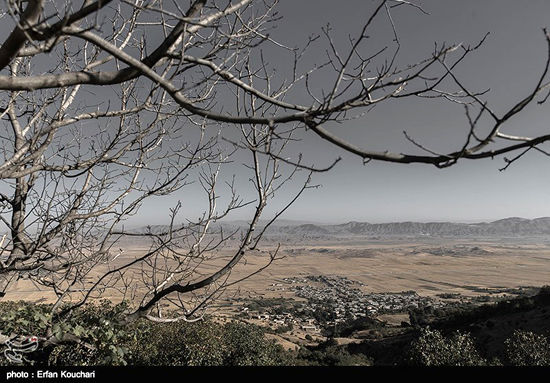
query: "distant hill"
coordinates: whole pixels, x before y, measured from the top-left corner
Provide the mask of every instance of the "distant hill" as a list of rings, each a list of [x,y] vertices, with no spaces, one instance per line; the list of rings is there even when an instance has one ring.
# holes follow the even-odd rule
[[[305,237],[315,238],[381,236],[451,236],[455,237],[474,236],[486,237],[497,236],[535,236],[550,235],[550,217],[545,217],[533,219],[528,219],[516,217],[512,217],[490,222],[468,223],[442,222],[402,222],[380,223],[357,222],[353,221],[342,224],[322,224],[306,223],[302,221],[282,221],[274,223],[266,232],[266,236]],[[227,233],[246,229],[246,221],[230,221],[223,223],[216,223],[211,226],[211,231],[217,231],[221,229]],[[159,225],[149,229],[155,233],[163,232],[167,227]],[[149,230],[143,228],[135,230],[137,232],[144,232]],[[263,222],[257,230],[261,229]]]
[[[279,226],[271,229],[269,233],[292,234],[304,234],[324,236],[328,235],[337,236],[385,236],[400,235],[423,236],[523,236],[550,235],[550,217],[527,219],[513,217],[492,222],[470,223],[436,222],[400,222],[371,224],[367,222],[352,222],[336,225],[323,225],[307,224]]]

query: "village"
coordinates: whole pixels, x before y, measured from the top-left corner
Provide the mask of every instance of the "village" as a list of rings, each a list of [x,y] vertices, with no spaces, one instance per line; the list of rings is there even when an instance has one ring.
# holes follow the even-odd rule
[[[308,276],[301,277],[288,277],[271,284],[269,291],[291,292],[300,300],[289,306],[282,308],[275,302],[270,306],[254,309],[244,305],[243,310],[247,318],[252,318],[272,327],[297,327],[307,332],[317,333],[328,327],[340,324],[346,321],[353,320],[364,317],[375,317],[382,314],[405,312],[411,308],[431,306],[435,308],[440,307],[446,303],[432,298],[419,296],[415,291],[408,291],[393,293],[368,293],[361,290],[365,285],[342,276],[330,275]]]

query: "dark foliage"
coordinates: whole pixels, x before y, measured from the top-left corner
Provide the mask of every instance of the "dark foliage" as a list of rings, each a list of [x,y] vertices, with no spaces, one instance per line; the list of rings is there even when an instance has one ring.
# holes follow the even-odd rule
[[[7,302],[0,304],[0,333],[5,334],[23,334],[36,336],[46,339],[51,335],[60,342],[41,347],[36,351],[26,355],[26,364],[45,365],[197,365],[205,366],[218,365],[232,366],[251,365],[283,365],[292,363],[292,357],[274,342],[265,338],[263,329],[254,325],[238,322],[221,324],[208,320],[191,323],[184,322],[158,323],[141,320],[128,325],[118,319],[126,305],[112,305],[106,301],[96,305],[89,305],[72,313],[69,319],[53,324],[49,313],[50,306],[18,302]],[[68,333],[78,338],[79,342],[60,341]],[[8,364],[4,358],[3,364]]]

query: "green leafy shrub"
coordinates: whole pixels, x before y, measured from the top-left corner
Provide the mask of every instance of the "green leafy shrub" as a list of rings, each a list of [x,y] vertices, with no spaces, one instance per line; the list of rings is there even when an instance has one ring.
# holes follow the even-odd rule
[[[46,339],[54,338],[61,343],[67,334],[80,338],[82,342],[80,344],[51,344],[47,347],[40,347],[36,352],[28,354],[29,364],[72,365],[125,365],[125,355],[127,351],[124,344],[130,336],[125,327],[119,322],[120,315],[126,308],[125,304],[113,305],[108,301],[104,300],[96,304],[90,304],[76,310],[62,319],[53,321],[51,313],[52,305],[39,305],[27,302],[1,302],[0,307],[0,333],[10,336],[14,335],[35,336]]]
[[[124,324],[120,321],[121,315],[128,308],[125,303],[113,305],[106,299],[97,304],[90,304],[81,309],[75,310],[67,320],[53,325],[54,333],[58,330],[60,335],[65,331],[78,337],[88,344],[95,346],[93,350],[82,344],[74,344],[58,346],[52,353],[50,359],[50,364],[60,365],[126,365],[127,344],[133,335]]]
[[[255,325],[232,321],[224,326],[224,338],[226,352],[225,365],[244,366],[248,366],[257,365],[261,366],[272,365],[280,365],[289,364],[290,361],[281,346],[272,341],[266,339],[263,329]]]
[[[0,303],[0,332],[6,335],[23,333],[29,335],[40,335],[45,333],[51,321],[51,317],[50,313],[51,305],[38,305],[22,301],[8,301]]]
[[[337,341],[333,338],[328,338],[327,340],[314,347],[303,347],[298,350],[295,362],[297,365],[318,366],[370,366],[373,364],[371,359],[361,353],[352,353],[343,345],[339,345]]]
[[[283,365],[291,363],[291,358],[279,345],[266,339],[263,329],[254,325],[237,322],[219,324],[209,320],[200,321],[195,323],[177,322],[173,323],[154,323],[144,320],[139,320],[131,324],[126,324],[121,319],[128,306],[124,304],[113,305],[108,301],[103,301],[97,304],[91,304],[78,308],[61,320],[53,320],[51,314],[52,305],[40,305],[24,302],[0,302],[0,333],[6,335],[18,334],[28,336],[36,336],[46,339],[54,337],[59,342],[25,355],[28,359],[27,364],[50,365],[178,365],[201,366],[226,365]],[[65,342],[67,334],[78,338],[81,342]],[[0,364],[10,364],[3,358]]]
[[[282,365],[289,364],[290,360],[282,348],[274,342],[266,339],[263,330],[257,326],[239,322],[231,322],[224,325],[207,320],[193,323],[180,322],[168,323],[159,323],[141,322],[136,327],[136,336],[130,348],[130,365],[170,365],[211,366]]]
[[[547,338],[541,335],[535,334],[529,331],[516,330],[511,337],[505,341],[505,358],[508,364],[516,366],[550,366],[550,345]]]
[[[445,337],[438,331],[426,327],[421,330],[421,334],[416,340],[412,342],[409,352],[409,362],[414,365],[429,366],[475,366],[486,365],[487,361],[481,357],[476,349],[474,342],[470,334],[457,331],[450,337]]]
[[[178,322],[170,323],[153,323],[141,321],[133,326],[134,338],[130,344],[130,352],[129,357],[131,365],[178,365],[205,366],[220,365],[223,360],[223,351],[219,346],[223,335],[220,327],[211,322],[183,323]]]

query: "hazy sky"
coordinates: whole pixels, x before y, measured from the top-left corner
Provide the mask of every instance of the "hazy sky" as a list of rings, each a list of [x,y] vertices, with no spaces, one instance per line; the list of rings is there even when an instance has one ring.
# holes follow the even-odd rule
[[[442,220],[465,221],[489,220],[512,216],[531,218],[550,215],[550,179],[547,171],[550,167],[550,159],[536,152],[530,153],[502,173],[498,169],[504,165],[502,157],[491,160],[473,161],[463,160],[453,167],[443,170],[427,165],[406,165],[372,162],[365,166],[359,158],[349,155],[312,135],[307,135],[300,147],[306,157],[317,164],[327,164],[340,155],[345,159],[331,172],[315,176],[314,181],[322,186],[305,194],[282,218],[323,222],[341,222],[351,220],[378,222],[412,220]],[[542,31],[543,27],[550,26],[550,0],[515,1],[511,0],[432,0],[417,2],[431,15],[426,15],[409,7],[400,7],[394,10],[394,19],[402,46],[399,62],[403,64],[412,63],[430,54],[436,42],[475,44],[489,31],[489,36],[483,47],[462,63],[456,71],[465,84],[476,90],[492,89],[485,98],[494,110],[502,112],[521,99],[533,88],[543,68],[547,48]],[[361,119],[342,126],[332,127],[333,131],[361,146],[379,150],[390,150],[395,152],[416,151],[401,133],[405,130],[431,147],[442,151],[459,149],[467,133],[465,111],[459,106],[436,102],[412,100],[384,105]],[[347,35],[357,33],[377,2],[367,0],[323,1],[302,1],[280,0],[279,11],[282,18],[272,36],[290,46],[302,46],[309,35],[319,33],[322,27],[330,22],[337,42],[345,44]],[[547,110],[550,105],[531,108],[515,119],[505,132],[523,134],[548,132]],[[371,31],[374,46],[392,35],[387,21]],[[324,48],[319,44],[305,60],[304,65],[323,62]],[[153,216],[165,202],[157,206],[144,206],[144,214]],[[193,193],[184,198],[193,212]],[[279,60],[274,55],[275,65],[285,66],[284,55]]]
[[[503,172],[497,170],[503,166],[503,159],[476,161],[462,161],[454,167],[442,170],[426,165],[403,165],[372,162],[364,167],[359,159],[349,156],[332,172],[315,178],[324,186],[318,190],[309,192],[285,217],[333,221],[353,219],[370,221],[417,220],[463,220],[496,219],[508,216],[536,217],[550,215],[550,178],[546,176],[550,165],[550,158],[533,152]],[[537,75],[543,70],[546,48],[542,28],[549,26],[550,2],[542,0],[536,1],[473,1],[435,0],[419,2],[430,15],[403,8],[400,14],[397,9],[394,15],[403,50],[399,60],[404,64],[429,53],[435,42],[475,44],[487,31],[491,33],[485,45],[458,69],[462,79],[479,90],[489,88],[492,92],[486,98],[498,112],[521,99],[536,83]],[[403,138],[402,129],[417,134],[435,148],[448,148],[449,139],[466,137],[466,120],[462,109],[455,106],[447,108],[436,103],[410,102],[376,111],[363,120],[350,125],[344,134],[356,144],[395,151],[414,150]],[[328,22],[343,36],[358,29],[375,2],[367,1],[281,1],[281,12],[284,16],[285,34],[290,38],[317,30]],[[515,121],[518,133],[548,132],[547,106],[531,109]],[[322,152],[341,156],[341,151],[315,140],[310,149],[321,146]],[[452,147],[457,148],[461,141],[451,141]]]

